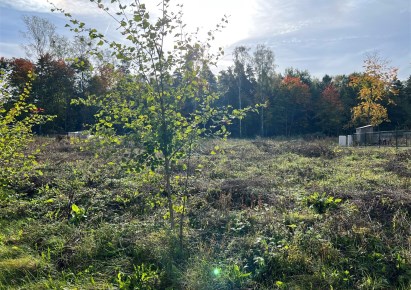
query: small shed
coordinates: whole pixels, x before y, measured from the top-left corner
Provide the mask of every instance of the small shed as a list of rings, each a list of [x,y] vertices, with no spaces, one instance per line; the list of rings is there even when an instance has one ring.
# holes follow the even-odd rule
[[[356,128],[356,141],[360,144],[366,144],[370,142],[372,140],[374,131],[374,126],[370,125],[365,125],[367,126],[364,126]]]
[[[356,134],[358,134],[373,133],[374,131],[374,126],[370,125],[365,125],[367,126],[364,126],[356,128]]]

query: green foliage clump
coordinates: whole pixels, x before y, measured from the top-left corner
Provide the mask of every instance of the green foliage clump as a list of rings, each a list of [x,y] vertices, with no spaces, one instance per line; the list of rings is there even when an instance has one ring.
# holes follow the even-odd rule
[[[333,197],[334,196],[329,196],[325,193],[319,194],[321,193],[315,192],[314,193],[306,197],[304,200],[307,205],[308,206],[314,209],[317,213],[322,214],[331,209],[337,208],[338,204],[342,202],[342,199]]]
[[[10,87],[8,77],[8,72],[0,69],[0,169],[0,187],[8,184],[21,182],[21,179],[27,179],[37,164],[34,154],[39,152],[28,147],[34,141],[32,132],[33,126],[42,124],[51,119],[51,116],[42,115],[39,108],[32,104],[27,102],[31,88],[31,82],[33,75],[29,73],[29,80],[25,85],[19,96],[14,96]]]
[[[127,274],[120,272],[117,274],[116,281],[118,284],[119,289],[125,290],[132,289],[151,290],[158,289],[159,285],[160,277],[158,270],[153,267],[153,265],[148,266],[143,263],[142,265],[134,266],[134,270],[131,274]]]
[[[71,207],[71,217],[70,222],[77,224],[82,221],[87,217],[84,209],[83,208],[79,208],[76,204],[72,204]]]

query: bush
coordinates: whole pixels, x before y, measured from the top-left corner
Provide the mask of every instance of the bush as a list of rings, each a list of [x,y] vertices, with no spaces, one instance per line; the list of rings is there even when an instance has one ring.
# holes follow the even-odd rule
[[[335,198],[332,196],[327,196],[326,193],[320,194],[318,192],[314,192],[314,193],[308,196],[304,199],[306,205],[314,209],[317,213],[322,214],[331,209],[336,208],[337,208],[338,204],[342,201],[340,198]]]
[[[29,144],[34,141],[32,132],[33,126],[42,124],[51,119],[51,117],[40,114],[40,109],[33,104],[27,103],[31,88],[31,81],[28,82],[19,96],[13,96],[9,85],[7,72],[0,70],[0,169],[0,186],[7,185],[13,183],[20,183],[28,178],[37,164],[34,154],[39,151],[29,148]],[[33,77],[29,74],[30,81]],[[37,174],[42,174],[38,170]]]

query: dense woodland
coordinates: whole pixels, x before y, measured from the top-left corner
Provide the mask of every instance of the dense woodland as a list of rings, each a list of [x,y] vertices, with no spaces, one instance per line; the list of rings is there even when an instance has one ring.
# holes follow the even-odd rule
[[[267,137],[315,134],[321,136],[331,136],[351,132],[354,127],[360,125],[368,125],[369,120],[358,120],[354,122],[352,109],[359,103],[358,97],[360,88],[352,85],[353,78],[363,75],[363,72],[353,72],[352,74],[332,76],[326,75],[321,79],[311,76],[309,71],[290,68],[281,73],[276,71],[274,52],[263,45],[259,45],[253,50],[243,46],[236,47],[233,52],[233,65],[215,74],[212,66],[202,66],[201,76],[206,80],[207,91],[221,96],[216,105],[232,106],[235,110],[258,104],[266,104],[256,112],[248,114],[244,119],[235,121],[229,128],[233,137]],[[127,60],[119,60],[108,49],[97,57],[87,53],[97,46],[95,41],[86,42],[81,36],[70,39],[57,35],[55,26],[46,20],[36,17],[23,18],[27,27],[25,47],[29,58],[0,59],[0,68],[11,72],[10,81],[18,92],[27,81],[27,73],[32,70],[35,74],[30,99],[43,113],[56,116],[55,120],[35,129],[38,134],[58,134],[86,129],[88,124],[94,124],[96,108],[79,105],[72,105],[72,100],[86,98],[93,95],[105,95],[115,90],[124,90],[121,86],[133,79],[135,74]],[[392,89],[379,102],[388,112],[388,120],[380,125],[380,130],[407,129],[411,128],[411,76],[406,80],[398,80],[395,76],[391,82]],[[378,54],[370,57],[374,62],[382,62]],[[192,53],[187,61],[194,61],[199,55]],[[187,104],[188,108],[193,105]]]

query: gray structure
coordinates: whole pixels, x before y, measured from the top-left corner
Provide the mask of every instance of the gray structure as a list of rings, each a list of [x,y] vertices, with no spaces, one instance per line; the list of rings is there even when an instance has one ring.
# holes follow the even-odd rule
[[[364,146],[384,146],[403,147],[407,147],[411,146],[411,131],[400,130],[390,131],[374,131],[373,127],[369,125],[369,126],[360,127],[356,129],[356,132],[354,136],[354,141],[355,145]]]
[[[370,144],[374,143],[373,140],[369,139],[373,137],[374,128],[375,127],[371,125],[367,125],[365,126],[356,128],[355,138],[355,142],[360,145]]]

